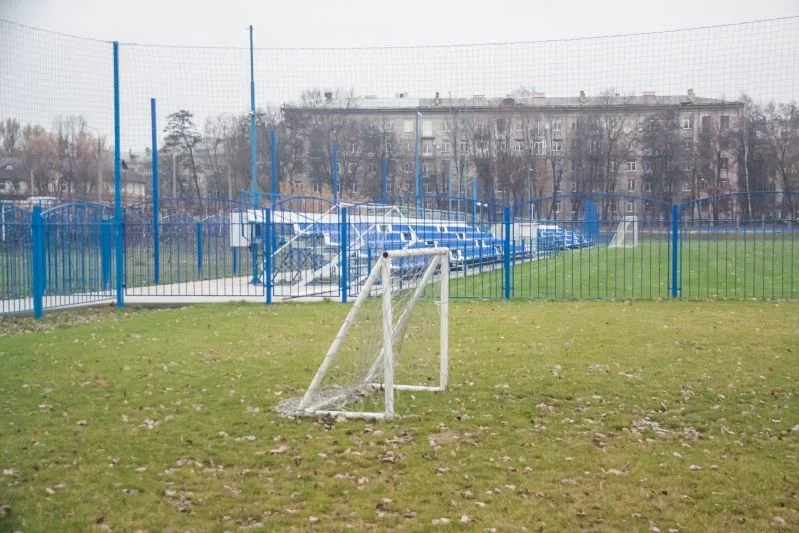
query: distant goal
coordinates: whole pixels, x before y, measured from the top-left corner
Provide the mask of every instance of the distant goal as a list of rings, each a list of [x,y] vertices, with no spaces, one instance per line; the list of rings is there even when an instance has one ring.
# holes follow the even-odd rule
[[[326,416],[369,419],[389,419],[394,417],[397,392],[437,392],[446,390],[448,369],[448,314],[449,250],[444,248],[420,248],[387,251],[377,260],[309,386],[302,397],[284,400],[276,409],[282,414],[292,416]]]
[[[619,224],[609,245],[610,248],[628,248],[637,246],[639,243],[639,239],[638,216],[626,216]]]

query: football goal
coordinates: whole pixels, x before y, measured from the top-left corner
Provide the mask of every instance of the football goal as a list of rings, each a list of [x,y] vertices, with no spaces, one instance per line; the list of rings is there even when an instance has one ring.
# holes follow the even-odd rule
[[[638,229],[638,216],[626,216],[619,224],[615,233],[609,245],[610,248],[621,248],[634,247],[638,245],[639,234]]]
[[[385,251],[372,267],[355,301],[328,350],[313,379],[302,397],[283,400],[277,408],[281,414],[295,416],[328,416],[369,419],[389,419],[394,416],[397,394],[406,392],[415,399],[413,393],[445,391],[447,386],[449,250],[444,248],[420,248]]]

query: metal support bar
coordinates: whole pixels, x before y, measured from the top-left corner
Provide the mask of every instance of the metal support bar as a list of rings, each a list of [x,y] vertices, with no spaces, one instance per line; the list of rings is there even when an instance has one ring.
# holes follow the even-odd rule
[[[152,183],[153,205],[153,260],[154,284],[160,283],[160,230],[159,226],[160,206],[160,194],[159,173],[158,150],[157,122],[156,109],[156,99],[151,97],[151,131],[152,153]]]
[[[340,208],[340,244],[341,248],[340,253],[340,271],[341,293],[341,299],[342,303],[347,303],[348,289],[348,239],[349,233],[348,229],[347,212],[347,208]]]
[[[113,45],[113,70],[114,104],[114,171],[115,183],[114,208],[116,259],[116,306],[120,308],[124,307],[124,243],[123,214],[121,202],[121,137],[120,114],[119,52],[119,43],[115,41]]]

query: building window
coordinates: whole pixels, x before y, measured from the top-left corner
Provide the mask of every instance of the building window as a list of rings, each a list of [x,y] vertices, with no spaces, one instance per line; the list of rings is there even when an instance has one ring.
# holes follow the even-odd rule
[[[628,179],[627,182],[627,191],[630,192],[634,192],[636,189],[636,180],[634,179]]]
[[[487,140],[481,140],[479,141],[478,142],[478,149],[485,151],[488,150],[489,144]]]
[[[690,161],[686,160],[682,160],[680,163],[680,167],[682,171],[686,171],[687,172],[691,170],[691,168]]]
[[[444,120],[442,123],[442,131],[447,133],[451,131],[450,127],[450,123],[448,121]]]
[[[552,151],[555,152],[561,152],[562,150],[562,141],[560,140],[553,140],[552,143]]]
[[[517,136],[519,136],[523,135],[524,131],[524,129],[523,125],[521,121],[517,121],[514,126],[514,131]]]
[[[652,162],[649,160],[644,160],[643,162],[643,166],[644,172],[648,172],[646,173],[652,172]]]
[[[534,155],[538,155],[539,156],[544,155],[545,151],[545,141],[541,140],[534,142]]]
[[[682,118],[681,121],[681,128],[684,129],[691,129],[692,127],[692,122],[690,118]]]
[[[720,160],[720,170],[728,170],[728,158],[726,157],[722,157]]]
[[[523,142],[519,141],[517,141],[514,143],[513,150],[515,153],[521,153],[523,149]]]
[[[498,118],[500,119],[496,119],[496,132],[501,133],[505,132],[506,124],[506,120],[503,118]]]
[[[388,181],[387,179],[386,186],[386,192],[389,193],[393,193],[394,189],[394,186],[393,181]]]
[[[503,152],[506,150],[507,144],[505,140],[498,140],[497,145],[497,149],[499,152]]]
[[[656,130],[657,124],[655,120],[650,119],[648,123],[648,127],[650,132],[654,132]]]
[[[572,130],[576,130],[577,124],[576,122],[571,122],[571,128]]]
[[[541,121],[537,121],[536,124],[536,134],[541,136],[544,132],[544,123]]]
[[[312,185],[312,189],[314,193],[321,193],[321,183],[318,182],[314,182]]]
[[[422,134],[425,136],[432,136],[433,134],[433,130],[432,121],[430,120],[425,120],[423,121],[422,122]]]
[[[635,205],[634,201],[630,201],[628,200],[625,207],[627,213],[634,213],[635,211]]]
[[[711,123],[711,117],[706,115],[707,116],[702,116],[702,124],[701,128],[703,132],[707,132],[710,131]]]
[[[441,149],[443,153],[447,153],[451,152],[451,143],[448,141],[443,141],[441,145]]]
[[[394,121],[390,120],[386,120],[383,124],[383,131],[386,132],[393,132],[394,130]]]
[[[463,140],[459,141],[459,151],[462,153],[466,152],[468,148],[467,142],[466,140]]]
[[[571,171],[577,171],[577,160],[572,160],[571,159],[570,164]]]
[[[637,169],[637,162],[635,161],[627,161],[626,164],[626,171],[636,171]]]
[[[729,116],[727,115],[722,115],[720,118],[720,127],[721,129],[725,129],[729,127]]]
[[[422,155],[427,156],[432,156],[433,154],[433,145],[431,141],[424,141],[422,145]]]
[[[692,149],[692,140],[690,139],[682,139],[681,142],[681,146],[683,150],[687,151],[691,151]]]
[[[648,193],[652,193],[653,191],[653,183],[649,182],[645,182],[644,185],[644,191]]]
[[[561,182],[559,182],[555,184],[554,189],[554,193],[560,193],[562,189],[562,185]]]
[[[681,185],[681,191],[684,192],[689,192],[691,191],[690,184],[687,182],[683,182]]]
[[[424,192],[427,194],[432,194],[434,191],[433,184],[429,183],[430,182],[425,182],[424,185]]]
[[[357,183],[355,182],[353,182],[350,188],[352,193],[357,193],[358,191]]]
[[[415,129],[413,120],[404,120],[404,124],[403,129],[404,133],[413,133]]]
[[[557,132],[558,132],[562,131],[563,125],[563,124],[562,120],[558,119],[552,122],[552,131]]]
[[[554,212],[555,214],[559,214],[560,213],[561,203],[559,200],[554,202]]]
[[[429,176],[432,172],[432,167],[427,163],[423,163],[422,166],[422,172],[423,176]]]

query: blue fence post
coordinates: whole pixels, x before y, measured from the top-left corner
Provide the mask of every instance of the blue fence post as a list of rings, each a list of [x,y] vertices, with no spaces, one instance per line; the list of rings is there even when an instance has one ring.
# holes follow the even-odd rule
[[[270,134],[271,138],[271,180],[272,202],[273,208],[275,206],[279,192],[278,181],[278,153],[277,134],[275,130],[273,129]]]
[[[111,221],[104,220],[101,224],[101,255],[102,285],[104,291],[111,291],[111,266],[112,262],[111,253]]]
[[[387,165],[388,161],[384,156],[381,163],[381,196],[382,202],[384,205],[387,201]]]
[[[511,294],[511,211],[510,207],[504,207],[504,249],[503,260],[504,282],[504,298],[509,301]]]
[[[671,294],[673,298],[676,298],[678,294],[678,254],[679,232],[679,224],[680,214],[679,205],[675,204],[672,207],[672,263],[671,267],[672,273],[672,281]]]
[[[160,190],[159,177],[158,154],[157,120],[156,115],[156,99],[151,97],[151,120],[152,164],[152,183],[153,205],[153,263],[154,283],[159,285],[160,277],[160,230],[159,225],[160,203]]]
[[[232,247],[232,272],[234,275],[237,274],[238,270],[238,266],[237,261],[238,256],[237,247]]]
[[[41,206],[37,205],[33,207],[31,222],[32,222],[32,256],[33,264],[32,273],[33,277],[32,282],[32,291],[33,299],[34,317],[38,319],[43,316],[43,306],[44,278],[45,267],[44,262],[44,247],[43,222],[41,214]]]
[[[202,276],[203,264],[202,229],[202,225],[199,221],[196,224],[197,261],[197,265],[198,273]]]
[[[340,270],[341,292],[341,297],[342,303],[347,303],[348,287],[348,233],[347,208],[341,208],[340,213],[340,243],[341,247],[340,256]]]
[[[273,239],[272,212],[269,208],[265,210],[263,237],[264,237],[264,281],[266,304],[272,304],[272,251]]]
[[[333,143],[332,152],[332,169],[333,189],[332,193],[334,203],[337,203],[338,199],[338,186],[339,180],[338,157],[338,145]]]
[[[120,308],[124,307],[124,250],[123,213],[121,203],[121,151],[120,106],[119,59],[119,42],[113,41],[113,71],[114,93],[114,166],[115,188],[115,202],[114,219],[115,223],[116,291],[116,306]]]

